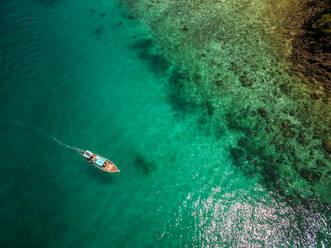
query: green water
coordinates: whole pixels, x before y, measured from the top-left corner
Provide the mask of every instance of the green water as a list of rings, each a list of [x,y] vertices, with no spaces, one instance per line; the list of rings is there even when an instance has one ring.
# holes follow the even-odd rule
[[[175,66],[167,62],[156,53],[157,45],[151,45],[151,35],[148,29],[127,14],[117,1],[83,1],[79,0],[63,1],[48,0],[24,1],[15,0],[0,2],[1,33],[0,48],[1,112],[1,221],[0,247],[327,247],[330,239],[329,219],[326,206],[310,199],[311,204],[295,203],[260,183],[262,176],[259,172],[248,178],[233,162],[229,155],[230,148],[235,145],[240,135],[226,128],[220,133],[210,119],[208,110],[195,103],[192,96],[187,97],[173,81]],[[91,166],[74,151],[54,142],[54,137],[69,145],[93,151],[112,160],[121,170],[120,174],[107,174]],[[225,119],[220,118],[220,124],[227,125]]]

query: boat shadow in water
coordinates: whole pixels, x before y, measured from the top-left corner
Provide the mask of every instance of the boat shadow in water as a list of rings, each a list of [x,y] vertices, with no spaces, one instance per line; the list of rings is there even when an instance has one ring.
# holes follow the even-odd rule
[[[133,163],[136,169],[138,170],[145,175],[148,175],[153,172],[156,168],[156,164],[153,162],[148,160],[142,156],[140,155],[135,155]]]

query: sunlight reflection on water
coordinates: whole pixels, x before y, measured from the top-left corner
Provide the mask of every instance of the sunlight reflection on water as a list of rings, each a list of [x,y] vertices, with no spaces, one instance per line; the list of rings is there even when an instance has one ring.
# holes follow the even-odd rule
[[[250,190],[241,190],[234,192],[223,192],[220,187],[211,189],[211,192],[207,198],[202,198],[200,194],[189,193],[179,209],[179,217],[176,222],[176,227],[181,233],[181,246],[186,247],[189,241],[183,237],[185,234],[182,230],[183,225],[186,225],[187,218],[193,217],[195,223],[191,223],[191,237],[195,242],[193,247],[299,247],[324,247],[323,242],[318,240],[318,232],[328,233],[328,226],[326,217],[311,209],[318,209],[315,202],[311,202],[309,207],[301,204],[292,204],[283,200],[274,200],[281,197],[272,192],[265,192],[261,186],[257,185],[251,190],[262,192],[253,198]]]

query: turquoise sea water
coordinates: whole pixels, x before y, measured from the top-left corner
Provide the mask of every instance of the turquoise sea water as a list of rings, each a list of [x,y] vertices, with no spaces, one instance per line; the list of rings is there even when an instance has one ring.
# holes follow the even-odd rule
[[[173,66],[157,55],[148,30],[135,20],[130,18],[118,1],[94,1],[88,2],[79,0],[63,1],[47,0],[25,1],[14,0],[0,2],[1,33],[0,48],[1,112],[1,204],[1,247],[328,247],[330,235],[329,221],[325,206],[313,201],[308,206],[290,201],[259,184],[260,174],[248,178],[232,163],[228,149],[238,141],[238,134],[227,131],[218,133],[208,121],[208,113],[187,99],[169,79]],[[67,144],[93,151],[114,161],[121,171],[120,175],[106,174],[92,167],[75,152],[54,142],[54,136]]]

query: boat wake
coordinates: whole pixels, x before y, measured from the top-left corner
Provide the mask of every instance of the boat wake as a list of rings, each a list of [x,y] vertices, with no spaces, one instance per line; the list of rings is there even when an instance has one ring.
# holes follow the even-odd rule
[[[80,153],[84,152],[85,151],[79,148],[75,147],[74,147],[64,143],[59,139],[42,131],[41,130],[26,123],[22,121],[18,120],[9,120],[9,122],[14,123],[16,126],[29,129],[33,131],[38,133],[40,135],[46,137],[55,141],[58,145],[63,146],[69,149],[74,150]]]
[[[81,153],[85,151],[79,148],[68,145],[62,142],[62,141],[55,137],[53,137],[53,140],[61,146],[63,146],[69,149],[71,149],[77,151],[79,153]]]

